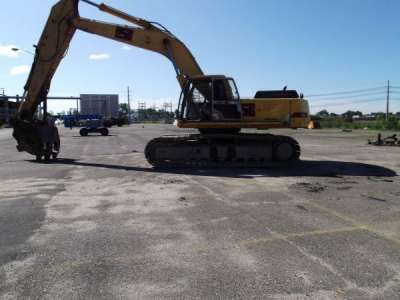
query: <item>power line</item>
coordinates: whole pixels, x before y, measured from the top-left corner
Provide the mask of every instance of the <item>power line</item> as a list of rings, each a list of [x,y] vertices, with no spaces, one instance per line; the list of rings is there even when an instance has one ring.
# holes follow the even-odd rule
[[[347,94],[361,93],[371,91],[381,90],[386,89],[386,86],[383,86],[379,87],[365,89],[355,90],[350,91],[334,92],[319,94],[309,95],[305,95],[308,97],[321,97],[338,95]]]
[[[383,97],[382,98],[381,97],[377,98],[373,98],[361,99],[356,99],[344,102],[340,102],[341,104],[345,104],[360,103],[364,101],[368,102],[369,101],[384,101],[387,99]],[[326,100],[324,99],[320,100],[312,100],[309,102],[320,102]],[[328,103],[325,104],[335,103],[339,103],[337,102],[330,102]],[[323,104],[323,103],[324,102],[320,103]]]
[[[335,102],[329,103],[313,105],[311,102],[310,106],[315,107],[326,107],[335,106],[350,105],[366,103],[379,102],[383,102],[386,100],[384,99],[366,99],[368,100],[364,100],[349,102],[333,103]],[[400,98],[398,99],[390,99],[390,101],[399,101],[400,103]]]
[[[329,103],[317,105],[312,105],[311,103],[311,106],[316,107],[324,107],[337,106],[348,105],[357,104],[366,103],[384,101],[384,99],[369,99],[367,100],[363,100],[350,102],[338,103]]]
[[[322,99],[314,99],[317,101],[333,100],[340,99],[356,98],[361,97],[370,96],[374,96],[379,95],[386,96],[385,91],[381,90],[383,91],[375,92],[371,92],[355,95],[342,96],[336,97],[329,97]],[[308,98],[311,96],[307,97]]]

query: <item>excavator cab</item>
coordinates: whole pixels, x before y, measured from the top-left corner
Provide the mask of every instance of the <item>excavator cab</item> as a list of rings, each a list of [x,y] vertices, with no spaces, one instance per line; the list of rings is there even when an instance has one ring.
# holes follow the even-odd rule
[[[239,122],[242,118],[242,113],[239,94],[234,80],[221,75],[216,76],[200,76],[188,79],[182,90],[179,105],[178,119],[193,122]]]

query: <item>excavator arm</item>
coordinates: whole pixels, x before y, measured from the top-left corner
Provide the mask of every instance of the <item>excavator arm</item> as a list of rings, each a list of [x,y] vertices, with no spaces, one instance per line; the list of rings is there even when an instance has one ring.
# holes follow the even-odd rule
[[[92,20],[80,17],[78,8],[79,0],[61,0],[53,7],[37,46],[33,64],[25,87],[24,95],[14,122],[14,136],[18,143],[18,151],[25,151],[34,155],[38,158],[42,156],[47,157],[52,154],[56,155],[59,149],[59,143],[58,134],[55,127],[47,122],[45,114],[41,121],[34,118],[38,107],[42,102],[45,108],[51,81],[61,61],[65,55],[76,30],[80,30],[158,53],[168,58],[172,63],[176,72],[179,84],[183,87],[187,78],[204,74],[195,59],[186,46],[162,25],[132,16],[104,4],[97,4],[87,0],[80,0],[105,12],[128,22],[135,26],[120,25]]]

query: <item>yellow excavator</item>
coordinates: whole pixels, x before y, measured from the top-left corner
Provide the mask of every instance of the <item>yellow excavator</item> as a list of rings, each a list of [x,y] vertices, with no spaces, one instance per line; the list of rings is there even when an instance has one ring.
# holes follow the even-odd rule
[[[300,147],[296,140],[288,136],[254,133],[239,133],[244,128],[268,129],[273,128],[307,128],[309,121],[309,106],[307,101],[294,90],[258,91],[253,99],[244,99],[240,98],[234,79],[221,75],[205,75],[193,55],[183,43],[161,24],[138,18],[104,4],[97,4],[88,0],[60,0],[53,7],[37,46],[33,64],[25,88],[23,99],[13,122],[13,135],[17,142],[17,149],[35,155],[37,160],[44,160],[56,159],[60,150],[60,141],[57,129],[47,117],[47,98],[52,78],[59,64],[65,55],[76,30],[80,30],[127,44],[162,54],[171,61],[176,72],[181,91],[177,116],[177,127],[198,129],[199,133],[183,136],[164,136],[152,140],[146,145],[145,154],[147,161],[154,166],[174,164],[196,165],[205,163],[259,165],[265,162],[276,161],[280,162],[297,160],[300,155]],[[80,17],[78,7],[80,1],[93,6],[104,12],[124,20],[134,26],[121,25],[97,21]],[[44,112],[39,118],[37,112],[42,103]]]

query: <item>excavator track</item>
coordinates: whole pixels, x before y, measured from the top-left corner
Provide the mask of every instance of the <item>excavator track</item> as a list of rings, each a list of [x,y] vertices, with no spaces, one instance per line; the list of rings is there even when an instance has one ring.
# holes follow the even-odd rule
[[[247,167],[258,167],[275,163],[281,163],[297,161],[300,156],[300,146],[296,140],[288,136],[265,134],[254,134],[243,133],[239,134],[212,134],[208,135],[198,134],[183,136],[165,136],[153,139],[147,145],[145,151],[146,158],[150,164],[156,167],[160,167],[176,165],[218,166]]]

